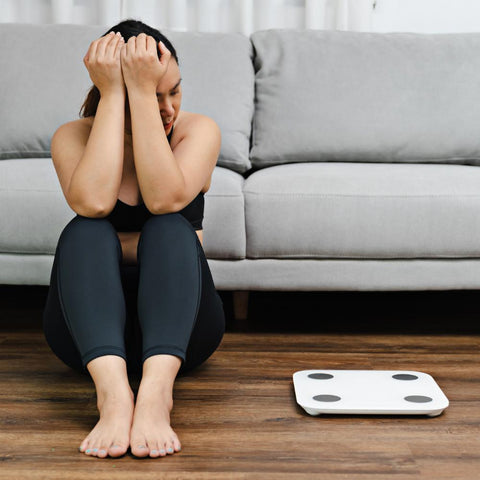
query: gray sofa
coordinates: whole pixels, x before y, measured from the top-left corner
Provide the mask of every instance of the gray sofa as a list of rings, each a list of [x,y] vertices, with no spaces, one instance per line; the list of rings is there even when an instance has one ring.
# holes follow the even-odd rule
[[[204,247],[217,289],[237,291],[270,290],[436,290],[480,288],[480,85],[480,33],[431,35],[404,33],[379,34],[325,31],[269,30],[255,33],[249,38],[239,34],[215,34],[164,31],[177,48],[183,80],[183,110],[201,112],[214,118],[222,129],[222,149],[209,191],[205,197]],[[90,42],[108,29],[100,26],[0,24],[0,118],[0,284],[48,285],[58,234],[75,214],[66,204],[50,158],[49,146],[52,134],[60,124],[78,117],[80,106],[91,83],[82,61]]]

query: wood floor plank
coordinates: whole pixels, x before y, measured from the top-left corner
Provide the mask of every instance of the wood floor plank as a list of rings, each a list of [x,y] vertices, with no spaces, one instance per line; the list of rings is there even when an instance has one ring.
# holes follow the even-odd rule
[[[189,374],[178,378],[175,385],[172,424],[183,444],[182,452],[163,459],[136,459],[129,454],[119,459],[102,460],[88,457],[76,451],[76,447],[93,426],[97,418],[95,392],[89,377],[71,371],[53,356],[38,329],[0,332],[0,479],[130,479],[282,479],[439,479],[474,480],[480,469],[480,373],[478,367],[480,335],[388,335],[227,333],[219,349],[204,366]],[[393,369],[425,371],[433,376],[450,399],[450,406],[443,415],[433,418],[410,416],[309,416],[296,404],[292,380],[294,371],[308,368],[337,369]]]

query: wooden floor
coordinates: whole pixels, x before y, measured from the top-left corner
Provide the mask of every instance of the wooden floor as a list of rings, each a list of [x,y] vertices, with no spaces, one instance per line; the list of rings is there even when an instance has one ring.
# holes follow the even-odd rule
[[[231,316],[230,292],[220,292],[227,312],[228,330],[219,349],[205,365],[176,381],[172,424],[182,443],[183,452],[160,459],[137,459],[129,454],[119,459],[99,460],[80,453],[75,449],[97,420],[94,388],[89,378],[70,371],[49,351],[40,329],[41,311],[46,292],[43,287],[0,287],[0,479],[296,479],[438,479],[475,480],[480,478],[480,304],[477,292],[455,292],[412,294],[296,293],[251,293],[248,321],[235,322]],[[295,371],[309,368],[415,370],[431,373],[450,400],[450,407],[440,417],[350,416],[309,416],[296,404],[292,380]],[[133,388],[138,384],[138,379],[132,379]]]

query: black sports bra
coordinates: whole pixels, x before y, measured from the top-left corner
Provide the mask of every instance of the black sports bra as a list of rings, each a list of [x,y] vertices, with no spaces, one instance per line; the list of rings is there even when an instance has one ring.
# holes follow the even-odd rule
[[[109,220],[117,231],[127,232],[140,231],[145,223],[153,214],[147,208],[143,202],[137,205],[130,205],[125,203],[118,199],[114,208],[105,219]],[[195,230],[202,230],[202,226],[204,210],[204,193],[200,192],[191,203],[178,212],[183,216],[191,223]],[[173,127],[168,137],[169,144],[173,133]]]

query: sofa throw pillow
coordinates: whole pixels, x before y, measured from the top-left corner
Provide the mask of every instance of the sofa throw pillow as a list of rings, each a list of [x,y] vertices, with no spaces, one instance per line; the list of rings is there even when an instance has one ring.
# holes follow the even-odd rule
[[[480,164],[480,78],[480,33],[443,34],[377,33],[325,31],[269,30],[254,33],[251,37],[255,50],[256,94],[251,155],[252,166],[259,168],[281,163],[330,161],[353,162],[443,162],[463,164]]]

